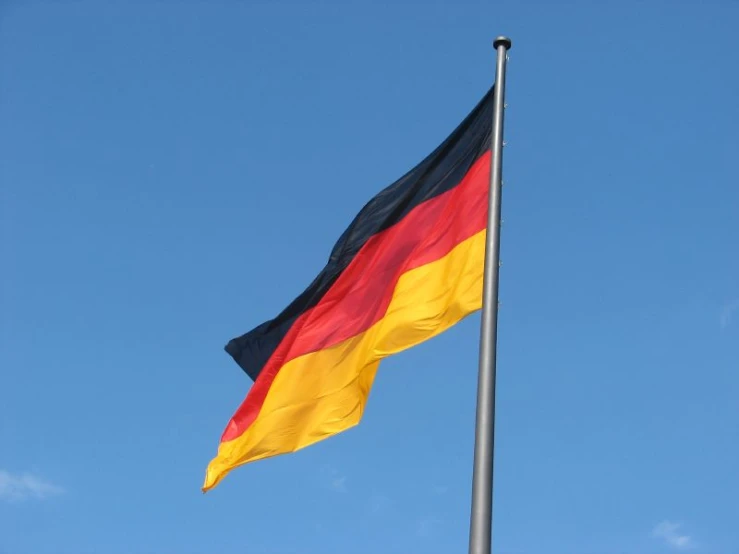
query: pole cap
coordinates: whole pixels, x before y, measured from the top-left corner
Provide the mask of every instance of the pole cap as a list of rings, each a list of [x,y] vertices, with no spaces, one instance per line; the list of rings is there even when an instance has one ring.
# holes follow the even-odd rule
[[[511,40],[507,37],[503,36],[498,36],[494,41],[494,46],[496,50],[501,46],[504,46],[507,50],[511,48],[512,44]]]

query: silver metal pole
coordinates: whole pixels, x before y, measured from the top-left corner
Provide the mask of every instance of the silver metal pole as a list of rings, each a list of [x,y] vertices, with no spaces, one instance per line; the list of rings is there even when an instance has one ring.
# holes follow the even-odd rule
[[[505,37],[499,37],[493,42],[497,53],[497,64],[495,81],[489,204],[484,271],[477,402],[469,549],[469,554],[490,554],[492,546],[492,518],[495,406],[496,360],[500,250],[500,232],[504,99],[507,52],[511,47],[511,40]]]

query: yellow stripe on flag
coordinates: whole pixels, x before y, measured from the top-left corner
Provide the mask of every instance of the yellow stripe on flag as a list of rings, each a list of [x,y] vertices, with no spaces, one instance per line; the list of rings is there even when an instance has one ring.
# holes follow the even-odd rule
[[[257,418],[242,435],[219,446],[218,454],[208,466],[203,491],[211,489],[234,468],[249,462],[298,450],[359,424],[380,361],[384,358],[412,347],[441,333],[481,308],[483,271],[486,231],[484,230],[459,244],[444,257],[407,272],[400,277],[385,316],[366,331],[335,346],[295,358],[281,368],[273,383]]]

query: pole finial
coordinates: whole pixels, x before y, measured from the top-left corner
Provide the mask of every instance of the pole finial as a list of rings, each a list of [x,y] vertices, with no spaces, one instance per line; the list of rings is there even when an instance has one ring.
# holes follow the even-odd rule
[[[505,36],[500,36],[495,39],[493,44],[496,50],[501,46],[505,46],[506,50],[511,49],[512,45],[511,39]]]

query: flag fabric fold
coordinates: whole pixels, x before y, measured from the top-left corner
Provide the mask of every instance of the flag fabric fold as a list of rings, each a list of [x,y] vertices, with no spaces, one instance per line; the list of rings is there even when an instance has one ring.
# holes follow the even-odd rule
[[[223,432],[216,457],[208,465],[203,491],[213,488],[234,468],[253,461],[298,450],[359,424],[381,359],[431,339],[481,308],[490,169],[493,99],[492,87],[460,125],[423,161],[368,202],[337,241],[327,263],[311,284],[281,314],[228,343],[225,350],[255,382]]]

